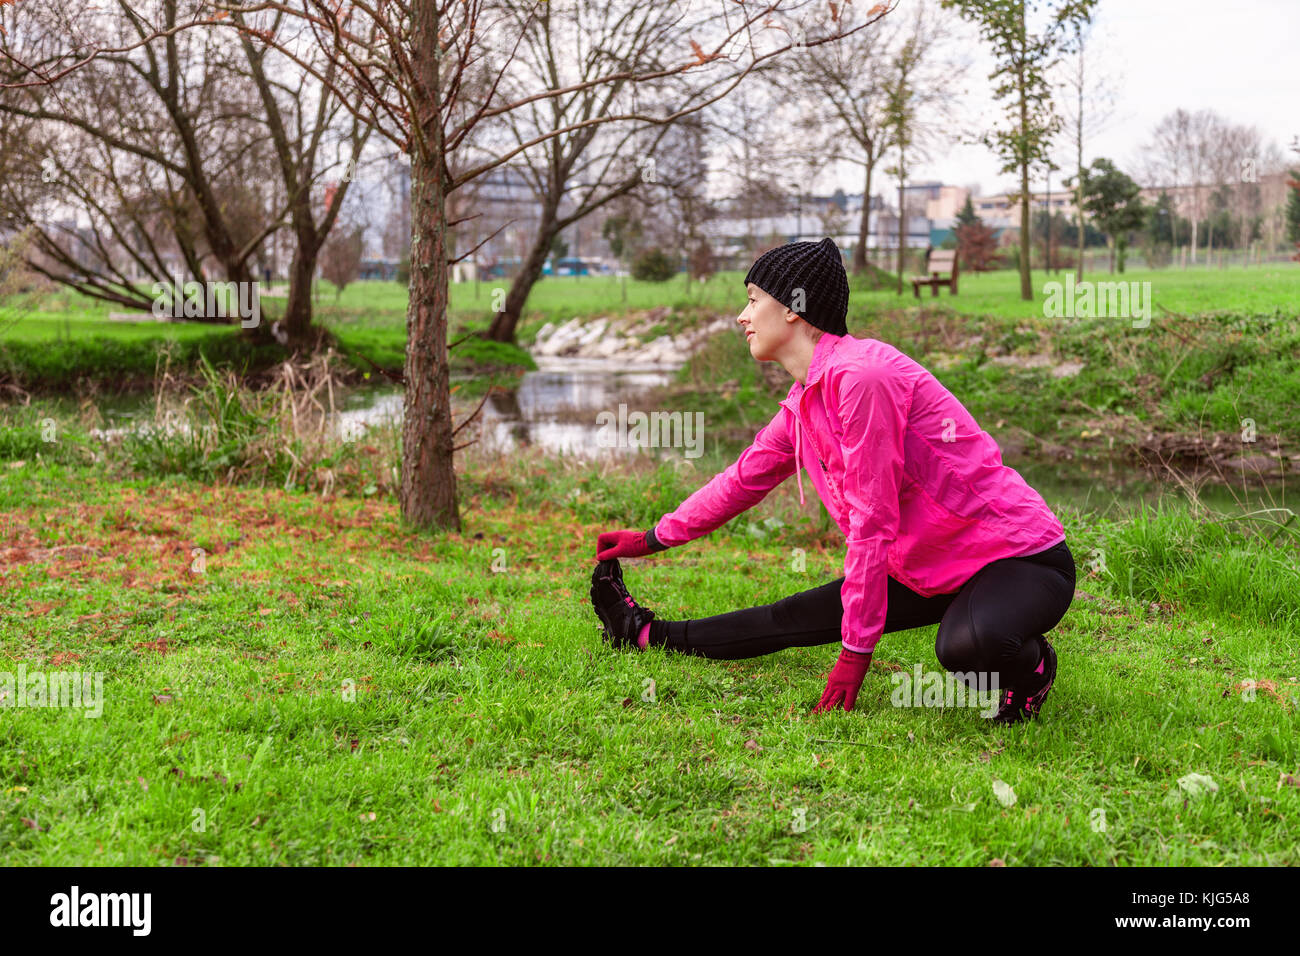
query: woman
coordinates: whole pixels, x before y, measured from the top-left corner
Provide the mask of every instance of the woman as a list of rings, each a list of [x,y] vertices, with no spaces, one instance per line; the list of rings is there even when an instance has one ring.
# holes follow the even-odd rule
[[[1017,472],[1003,464],[998,446],[960,403],[924,368],[887,343],[847,335],[848,282],[838,247],[829,239],[778,246],[756,260],[745,279],[749,304],[737,318],[755,360],[779,362],[795,379],[779,410],[739,458],[646,532],[628,530],[600,533],[590,599],[614,647],[658,647],[715,658],[736,659],[840,640],[843,646],[815,712],[853,706],[881,634],[938,623],[936,655],[943,668],[1002,691],[995,722],[1013,723],[1038,715],[1056,677],[1057,654],[1043,635],[1060,621],[1074,596],[1075,569],[1060,520]],[[691,621],[663,621],[634,601],[623,584],[618,558],[648,555],[699,538],[754,505],[794,472],[804,504],[801,468],[807,469],[814,488],[848,541],[844,577],[770,604]]]

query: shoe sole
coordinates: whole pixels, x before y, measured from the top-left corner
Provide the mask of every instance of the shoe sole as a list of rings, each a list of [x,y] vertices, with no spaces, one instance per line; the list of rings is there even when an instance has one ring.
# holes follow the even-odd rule
[[[627,643],[620,641],[615,641],[612,637],[614,630],[612,624],[597,599],[597,591],[600,581],[605,579],[601,572],[608,569],[608,577],[622,583],[621,569],[616,560],[610,559],[599,563],[593,573],[592,583],[589,595],[593,608],[602,625],[602,639],[611,647],[617,649],[623,649]],[[613,566],[606,569],[601,567],[608,564]]]

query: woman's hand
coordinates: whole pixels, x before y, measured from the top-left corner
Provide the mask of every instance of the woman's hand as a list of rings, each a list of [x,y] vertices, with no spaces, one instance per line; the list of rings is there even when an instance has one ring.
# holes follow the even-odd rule
[[[817,713],[836,709],[842,704],[845,711],[851,710],[870,665],[871,652],[863,653],[842,648],[838,659],[828,677],[827,686],[819,702],[811,713]]]
[[[621,557],[639,557],[667,549],[664,545],[655,542],[653,547],[647,536],[648,532],[631,530],[612,531],[598,534],[597,560],[605,560]]]

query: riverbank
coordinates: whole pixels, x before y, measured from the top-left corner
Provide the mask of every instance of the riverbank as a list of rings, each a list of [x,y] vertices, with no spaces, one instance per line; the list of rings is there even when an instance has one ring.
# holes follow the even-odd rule
[[[849,332],[886,340],[928,367],[998,441],[1008,462],[1060,462],[1085,473],[1121,467],[1221,484],[1284,480],[1300,466],[1300,418],[1293,413],[1300,383],[1300,310],[1279,306],[1296,278],[1289,273],[1243,270],[1198,278],[1219,284],[1219,301],[1241,304],[1233,310],[1158,315],[1148,323],[1120,318],[1025,317],[1016,313],[1010,275],[973,276],[958,295],[915,303],[880,291],[854,290]],[[643,407],[701,416],[710,446],[737,452],[769,418],[791,382],[780,367],[751,360],[731,313],[713,309],[710,297],[724,297],[724,276],[693,290],[664,288],[669,303],[650,309],[620,308],[618,282],[586,279],[579,305],[605,308],[587,316],[561,312],[547,299],[565,291],[560,280],[541,283],[537,294],[547,308],[532,310],[519,332],[527,350],[488,342],[466,334],[486,324],[486,315],[458,310],[451,354],[457,414],[470,414],[490,388],[508,418],[528,374],[541,363],[562,377],[564,368],[619,371],[641,368],[675,371],[670,382],[637,398]],[[266,347],[255,372],[236,329],[162,325],[113,327],[114,340],[83,339],[95,322],[58,313],[11,328],[1,344],[50,382],[75,380],[71,394],[103,405],[114,395],[95,375],[124,384],[154,384],[163,369],[178,387],[202,387],[199,356],[221,371],[242,369],[244,381],[262,387],[276,379],[284,356]],[[377,368],[400,371],[405,300],[401,290],[373,282],[320,311],[340,345],[335,374],[338,385],[362,386],[354,400],[365,404],[365,385],[392,384]],[[0,411],[0,428],[27,428],[22,422],[54,419],[66,431],[68,401],[40,398],[27,412]],[[1169,299],[1204,297],[1182,274],[1160,274]],[[602,406],[576,409],[593,429]],[[455,288],[458,306],[473,301],[472,285]],[[638,283],[629,298],[636,303],[651,283]]]

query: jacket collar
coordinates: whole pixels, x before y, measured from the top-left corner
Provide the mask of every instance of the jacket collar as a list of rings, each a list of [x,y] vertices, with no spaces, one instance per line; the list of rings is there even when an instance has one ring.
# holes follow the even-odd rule
[[[806,387],[815,384],[820,377],[831,357],[844,337],[826,332],[819,339],[815,346],[813,355],[809,368]]]
[[[818,381],[828,365],[833,355],[844,337],[825,332],[815,345],[807,376],[806,384],[802,384],[795,380],[786,398],[792,403],[789,407],[797,410],[799,400],[805,390],[813,385]]]

